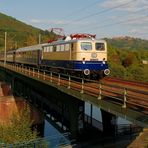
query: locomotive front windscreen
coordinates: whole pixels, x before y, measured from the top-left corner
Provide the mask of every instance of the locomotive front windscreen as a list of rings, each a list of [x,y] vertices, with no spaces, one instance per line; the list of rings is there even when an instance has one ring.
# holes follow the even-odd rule
[[[92,43],[90,42],[81,42],[81,49],[83,50],[87,50],[85,51],[89,50],[92,50]]]
[[[97,43],[95,44],[96,50],[100,51],[104,51],[105,49],[105,44],[103,43]]]

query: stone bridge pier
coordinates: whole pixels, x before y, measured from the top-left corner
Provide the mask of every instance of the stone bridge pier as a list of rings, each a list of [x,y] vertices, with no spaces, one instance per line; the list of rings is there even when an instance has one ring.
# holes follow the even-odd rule
[[[43,136],[44,134],[44,119],[41,113],[36,110],[32,105],[31,107],[29,103],[21,97],[17,96],[13,96],[11,87],[12,88],[10,83],[0,82],[0,124],[6,124],[6,125],[10,123],[12,118],[13,118],[14,114],[18,116],[19,117],[21,117],[21,112],[27,108],[29,112],[30,120],[32,122],[32,126],[34,129],[34,126],[37,130],[39,134],[39,135]]]

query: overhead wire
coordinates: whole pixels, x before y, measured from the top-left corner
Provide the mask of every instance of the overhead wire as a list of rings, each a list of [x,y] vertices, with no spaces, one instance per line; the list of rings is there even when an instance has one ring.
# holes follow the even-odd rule
[[[114,25],[124,24],[128,22],[128,23],[131,22],[132,22],[138,19],[140,20],[144,18],[148,18],[148,15],[140,17],[137,17],[133,19],[125,20],[114,23],[112,23],[108,24],[95,27],[92,28],[94,29],[98,29],[108,27],[110,27]],[[81,32],[83,32],[82,30]]]
[[[66,27],[72,23],[72,22],[76,22],[78,23],[80,21],[87,19],[91,17],[93,17],[97,15],[102,15],[100,14],[106,13],[119,8],[131,5],[132,3],[137,1],[139,0],[132,0],[128,2],[127,2],[123,4],[123,3],[119,5],[115,6],[114,7],[99,11],[99,12],[94,13],[81,17],[77,19],[72,20],[67,23],[63,24],[63,26],[67,26]],[[107,27],[114,26],[112,25],[124,24],[128,22],[132,22],[138,19],[140,20],[144,18],[147,18],[148,17],[147,15],[145,16],[138,17],[131,19],[119,21],[115,23],[111,23],[103,25],[97,26],[94,28],[93,26],[93,29],[95,29]],[[75,14],[78,13],[79,13],[79,11],[85,10],[90,7],[86,6],[85,7],[81,9],[80,8],[78,12],[77,10]],[[98,4],[96,3],[98,2],[94,2],[94,3],[91,4],[93,5]],[[138,12],[146,10],[148,8],[144,9],[143,9]],[[108,20],[108,19],[105,19],[103,22],[109,21]],[[67,15],[70,17],[73,15]],[[84,29],[84,25],[83,28],[81,29]],[[134,11],[133,13],[135,13]],[[102,23],[102,21],[100,22]],[[92,26],[91,27],[92,29]]]
[[[86,26],[83,26],[83,31],[84,30],[88,30],[86,29],[93,28],[98,28],[98,25],[92,26],[92,23],[90,27],[90,24],[88,27]],[[142,9],[140,10],[135,12],[135,11],[131,13],[135,13],[143,11],[148,10],[148,8],[144,8],[146,9]],[[101,20],[101,24],[103,22],[106,22],[110,20],[114,20],[112,19],[106,19],[102,21]],[[105,25],[100,25],[103,26],[109,25],[111,24],[107,24]],[[76,28],[78,26],[73,27]],[[85,29],[84,28],[85,27],[86,27]],[[126,21],[126,20],[125,19],[125,21]],[[119,22],[120,22],[120,21],[119,20]]]
[[[73,16],[74,15],[75,17],[76,14],[86,10],[89,10],[87,9],[97,4],[99,1],[97,0],[97,1],[90,4],[81,8],[76,10],[72,12],[66,16],[61,18],[62,19],[68,18]]]
[[[95,16],[98,15],[100,15],[104,13],[109,12],[113,10],[121,7],[126,6],[135,1],[138,1],[136,0],[132,0],[132,1],[122,4],[115,6],[111,8],[106,9],[95,13],[93,13],[89,15],[79,18],[69,22],[70,23],[62,24],[66,26],[72,23],[72,22],[76,22],[81,21],[85,19],[89,19],[87,18]]]
[[[113,25],[123,24],[129,22],[136,21],[134,20],[146,18],[148,17],[148,15],[145,16],[139,17],[137,19],[137,17],[133,19],[126,20],[120,21],[116,23],[113,23],[100,26],[96,27],[97,28],[102,28],[107,27]]]

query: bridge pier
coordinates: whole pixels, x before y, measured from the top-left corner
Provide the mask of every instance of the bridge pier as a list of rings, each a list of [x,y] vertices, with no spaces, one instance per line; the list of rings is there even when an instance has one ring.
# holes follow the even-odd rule
[[[77,101],[73,102],[73,103],[71,107],[70,108],[70,131],[72,135],[72,138],[76,138],[76,140],[78,136],[82,134],[84,127],[84,101],[79,100],[75,99]]]
[[[0,86],[2,88],[0,88],[2,92],[3,96],[7,96],[12,95],[11,86],[11,84],[7,83],[2,83]]]
[[[28,114],[30,118],[31,126],[32,129],[36,128],[36,131],[37,129],[39,135],[42,136],[44,135],[44,120],[42,114],[35,109],[35,108],[30,106],[23,98],[15,96],[13,96],[12,91],[12,87],[10,83],[3,82],[1,83],[0,81],[0,124],[8,125],[10,124],[12,119],[14,115],[17,115],[18,117],[22,117],[22,111],[26,110],[28,108],[29,111]]]
[[[101,109],[102,118],[103,130],[103,135],[106,137],[112,137],[116,136],[116,126],[117,122],[115,121],[117,121],[116,116],[112,114]]]
[[[19,96],[21,96],[28,100],[29,102],[31,99],[31,103],[41,110],[43,110],[48,114],[50,115],[50,119],[54,121],[56,123],[60,123],[60,126],[57,128],[60,129],[62,132],[62,129],[65,133],[68,130],[71,134],[71,138],[73,139],[77,139],[78,136],[82,133],[84,126],[84,101],[77,99],[71,96],[61,92],[57,92],[57,90],[52,88],[47,87],[46,85],[42,86],[39,86],[39,85],[35,83],[34,86],[31,84],[27,82],[24,81],[26,80],[20,80],[22,79],[15,78],[15,84],[13,78],[11,81],[13,84],[13,93]],[[63,128],[66,127],[66,130]]]

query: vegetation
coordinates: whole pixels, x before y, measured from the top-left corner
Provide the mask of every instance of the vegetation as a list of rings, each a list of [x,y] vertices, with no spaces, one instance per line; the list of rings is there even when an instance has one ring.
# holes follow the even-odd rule
[[[39,42],[39,33],[41,36],[41,41],[42,43],[46,42],[50,39],[52,39],[56,38],[56,35],[54,33],[50,32],[47,30],[44,31],[40,29],[34,27],[26,24],[17,20],[16,19],[1,13],[0,14],[0,50],[4,50],[5,34],[6,31],[7,33],[7,50],[9,50],[20,47],[27,46],[31,45],[36,44]]]
[[[106,39],[108,43],[109,44],[111,45],[109,46],[115,47],[122,50],[128,49],[131,50],[148,50],[148,41],[143,39],[130,37],[126,36],[125,37],[121,37],[111,38],[112,39],[106,38]]]
[[[32,122],[34,121],[30,121],[30,114],[28,106],[27,108],[22,110],[19,115],[17,114],[13,114],[12,118],[10,123],[6,125],[2,124],[0,126],[0,147],[12,147],[16,148],[21,147],[25,147],[34,148],[34,147],[38,148],[42,147],[43,148],[47,148],[49,143],[43,138],[39,138],[38,134],[36,130],[37,129],[32,129]]]
[[[39,136],[37,136],[38,134],[36,130],[32,131],[31,127],[32,125],[32,121],[31,123],[28,109],[24,110],[19,114],[21,115],[18,115],[14,114],[11,120],[11,123],[7,125],[2,125],[1,123],[0,128],[0,140],[2,143],[9,144],[20,143],[28,141],[34,140]]]
[[[110,39],[108,38],[104,39],[107,41],[108,45],[109,54],[108,55],[108,59],[111,71],[111,76],[118,77],[131,80],[148,81],[148,63],[147,65],[142,63],[143,59],[144,60],[148,61],[148,41],[146,40],[136,38],[128,37],[118,37]],[[57,36],[53,33],[50,32],[46,30],[44,31],[40,29],[34,27],[21,22],[9,16],[0,13],[0,50],[4,50],[4,32],[8,32],[7,39],[7,50],[10,50],[15,48],[37,44],[39,39],[39,34],[41,34],[41,43],[45,43],[46,42],[50,39],[56,39]]]
[[[108,61],[110,66],[111,72],[111,76],[122,78],[130,80],[135,80],[148,82],[148,64],[143,64],[143,60],[144,60],[148,61],[148,51],[143,49],[136,50],[136,49],[131,50],[129,49],[123,49],[125,50],[118,49],[109,45],[108,48],[109,52],[108,57]]]

